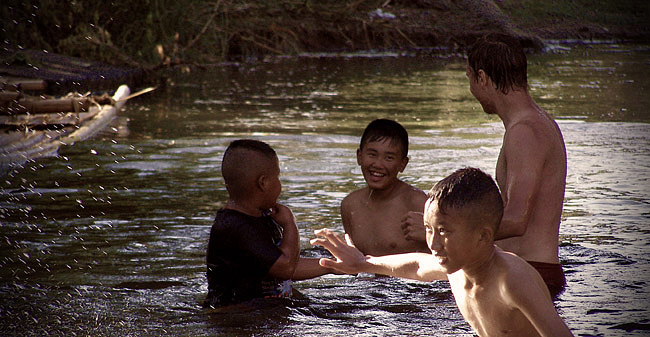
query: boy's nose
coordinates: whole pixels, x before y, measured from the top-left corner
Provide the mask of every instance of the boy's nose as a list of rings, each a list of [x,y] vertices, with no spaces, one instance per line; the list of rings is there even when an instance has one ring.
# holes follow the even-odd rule
[[[442,249],[442,245],[440,239],[440,235],[435,233],[433,233],[427,236],[427,242],[428,246],[432,252],[436,252],[441,250]]]

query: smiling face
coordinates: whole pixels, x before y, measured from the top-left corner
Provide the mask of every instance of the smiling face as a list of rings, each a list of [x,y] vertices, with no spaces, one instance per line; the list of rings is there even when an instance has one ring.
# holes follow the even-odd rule
[[[365,180],[369,188],[375,190],[386,190],[391,188],[394,183],[398,181],[397,175],[404,170],[408,162],[408,157],[405,156],[397,143],[388,138],[382,138],[376,141],[370,141],[364,144],[361,148],[357,150],[357,162],[360,166]]]
[[[438,202],[428,199],[425,205],[424,222],[426,230],[426,238],[427,244],[436,258],[438,262],[444,269],[447,274],[451,274],[468,265],[476,260],[476,247],[478,246],[480,239],[479,231],[471,224],[467,218],[462,216],[458,210],[452,208],[442,212],[438,206]]]

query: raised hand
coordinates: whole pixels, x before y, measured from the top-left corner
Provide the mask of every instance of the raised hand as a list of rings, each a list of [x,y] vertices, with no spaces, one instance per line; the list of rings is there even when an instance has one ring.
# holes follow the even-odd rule
[[[294,215],[290,209],[286,206],[279,203],[272,207],[271,212],[271,216],[276,222],[284,227],[288,224],[292,224],[295,226],[296,221]]]
[[[330,229],[321,229],[314,232],[317,238],[310,240],[311,245],[319,245],[327,249],[336,259],[321,258],[319,262],[321,266],[349,274],[356,274],[360,272],[364,272],[364,268],[366,265],[367,257],[355,247],[350,244],[351,240],[347,236],[345,240]]]
[[[408,240],[426,242],[426,235],[423,218],[423,213],[421,212],[410,211],[401,219],[401,226],[404,237]]]

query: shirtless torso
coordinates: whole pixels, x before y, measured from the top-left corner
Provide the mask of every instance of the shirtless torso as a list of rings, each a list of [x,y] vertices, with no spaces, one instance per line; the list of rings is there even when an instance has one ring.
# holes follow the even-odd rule
[[[536,314],[540,316],[558,318],[552,313],[543,311],[553,310],[553,305],[542,280],[538,277],[534,277],[536,273],[532,267],[516,256],[497,249],[493,258],[483,266],[478,274],[470,277],[462,269],[448,276],[453,294],[459,310],[480,336],[541,336],[527,315]],[[548,325],[559,328],[558,333],[563,330],[563,324],[556,322]],[[530,311],[539,311],[534,313]]]
[[[496,180],[504,198],[505,206],[504,216],[497,237],[497,245],[503,249],[517,254],[525,260],[550,263],[558,263],[558,236],[563,204],[567,167],[564,141],[558,124],[542,109],[532,102],[532,107],[509,119],[503,119],[506,130],[496,169]],[[514,235],[508,232],[517,227],[523,232]]]
[[[410,211],[423,212],[425,202],[427,198],[424,192],[400,181],[391,192],[388,197],[383,198],[376,193],[372,195],[371,190],[367,187],[353,192],[346,197],[341,204],[341,211],[342,221],[345,229],[358,249],[365,254],[376,256],[418,251],[429,252],[426,242],[410,240],[405,237],[401,225],[403,217]]]

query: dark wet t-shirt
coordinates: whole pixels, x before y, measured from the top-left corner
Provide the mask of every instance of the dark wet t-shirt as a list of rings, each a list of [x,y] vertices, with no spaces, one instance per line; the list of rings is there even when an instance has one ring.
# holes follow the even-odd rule
[[[205,302],[206,306],[217,306],[234,303],[261,297],[268,297],[289,296],[291,292],[291,281],[285,281],[268,276],[268,271],[282,253],[278,247],[282,238],[282,228],[272,220],[270,216],[253,217],[234,210],[223,209],[218,211],[211,230],[207,252],[207,265],[208,295]]]

